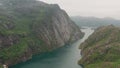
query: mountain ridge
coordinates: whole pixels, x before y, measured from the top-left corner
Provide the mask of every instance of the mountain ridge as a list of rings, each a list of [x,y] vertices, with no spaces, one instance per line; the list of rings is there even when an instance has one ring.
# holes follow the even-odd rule
[[[78,63],[83,65],[86,68],[119,68],[120,66],[120,49],[119,51],[120,45],[119,46],[120,40],[120,28],[118,27],[113,26],[115,25],[111,25],[107,26],[104,26],[97,28],[93,34],[83,43],[80,46],[82,57],[80,61]]]
[[[0,3],[1,1],[2,5],[0,5],[0,68],[3,68],[3,65],[10,66],[14,65],[21,62],[24,62],[32,58],[32,55],[38,54],[51,51],[58,48],[63,46],[66,44],[71,43],[83,37],[84,33],[82,33],[77,25],[72,21],[64,10],[60,9],[60,7],[56,4],[50,4],[44,3],[40,1],[32,0],[0,0]]]
[[[74,16],[70,18],[74,21],[75,21],[76,24],[80,26],[84,26],[97,27],[111,25],[112,24],[116,26],[120,26],[120,20],[115,19],[113,18],[107,17],[103,18],[91,17],[86,17],[78,16]]]

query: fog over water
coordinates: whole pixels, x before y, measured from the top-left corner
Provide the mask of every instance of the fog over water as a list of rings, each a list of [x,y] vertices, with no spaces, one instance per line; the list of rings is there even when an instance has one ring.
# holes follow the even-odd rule
[[[59,4],[62,9],[66,10],[67,13],[71,16],[93,16],[102,18],[106,17],[110,17],[118,19],[120,19],[120,12],[119,14],[120,10],[120,0],[41,0],[39,1],[43,1],[51,4],[52,2],[52,4],[55,3]]]

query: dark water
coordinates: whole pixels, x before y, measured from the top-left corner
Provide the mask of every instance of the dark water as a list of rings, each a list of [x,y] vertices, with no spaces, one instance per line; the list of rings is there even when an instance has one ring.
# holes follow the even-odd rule
[[[18,64],[10,68],[80,68],[82,67],[77,64],[77,63],[81,56],[80,54],[80,50],[78,48],[81,43],[86,39],[87,39],[89,35],[90,35],[95,31],[90,28],[85,28],[87,29],[82,29],[83,32],[85,32],[85,34],[84,38],[78,41],[73,44],[69,45],[67,45],[64,47],[54,51],[50,53],[48,53],[41,55],[34,56],[32,59],[26,62]]]

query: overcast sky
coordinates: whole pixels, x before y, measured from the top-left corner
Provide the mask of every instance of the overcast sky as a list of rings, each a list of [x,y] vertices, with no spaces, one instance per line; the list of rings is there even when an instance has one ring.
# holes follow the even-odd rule
[[[120,0],[41,0],[39,1],[44,1],[45,2],[54,4],[55,3],[59,4],[59,6],[63,9],[71,16],[88,16],[103,17],[101,18],[106,17],[112,17],[118,19],[120,19]]]

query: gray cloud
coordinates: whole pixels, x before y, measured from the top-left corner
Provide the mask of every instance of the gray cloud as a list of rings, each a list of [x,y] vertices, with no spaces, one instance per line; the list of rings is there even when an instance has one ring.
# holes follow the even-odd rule
[[[111,17],[115,18],[120,19],[120,13],[119,15],[120,9],[120,3],[119,5],[120,1],[120,0],[39,0],[42,1],[49,3],[53,3],[51,4],[55,3],[59,4],[62,9],[66,10],[67,13],[71,16],[80,16],[78,15],[83,16],[88,16],[103,17]]]

